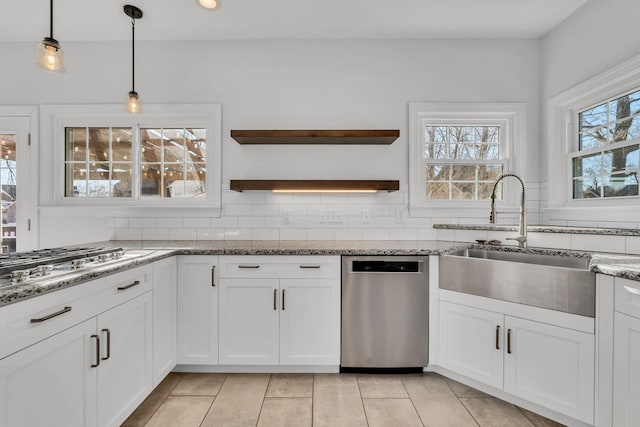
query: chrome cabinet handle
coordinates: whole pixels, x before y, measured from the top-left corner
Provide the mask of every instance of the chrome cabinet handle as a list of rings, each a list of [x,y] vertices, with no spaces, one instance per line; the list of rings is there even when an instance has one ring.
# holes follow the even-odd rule
[[[496,327],[496,342],[495,340],[496,346],[496,350],[500,350],[499,343],[500,326],[498,324]]]
[[[277,310],[277,289],[274,289],[273,298],[273,309],[276,310]]]
[[[100,339],[98,335],[91,335],[91,338],[95,338],[96,340],[96,347],[95,345],[96,353],[96,360],[94,364],[90,365],[91,368],[99,367],[100,363]]]
[[[285,308],[285,289],[283,289],[282,292],[282,309],[284,312]]]
[[[42,317],[38,318],[33,318],[29,321],[32,323],[40,323],[48,320],[63,314],[71,311],[73,307],[69,306],[65,306],[64,308],[58,311]]]
[[[318,269],[322,267],[319,265],[300,265],[299,268],[302,269]]]
[[[510,354],[511,354],[511,329],[508,329],[507,332],[507,353]]]
[[[215,281],[215,266],[212,266],[211,271],[211,286],[214,287],[216,286]]]
[[[139,285],[141,281],[137,280],[132,283],[128,285],[120,287],[117,288],[118,291],[126,290],[135,286]]]
[[[106,344],[107,350],[106,356],[101,358],[101,360],[108,360],[110,357],[110,330],[108,329],[102,329],[103,334],[104,333],[106,332]]]
[[[260,268],[260,265],[239,265],[238,268],[243,269],[256,269]]]

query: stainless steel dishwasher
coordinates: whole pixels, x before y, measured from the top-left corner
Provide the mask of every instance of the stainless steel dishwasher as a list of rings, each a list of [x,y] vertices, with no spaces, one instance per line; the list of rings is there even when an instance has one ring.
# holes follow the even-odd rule
[[[342,320],[341,351],[341,372],[421,372],[428,362],[428,307],[429,301],[428,256],[342,256]]]

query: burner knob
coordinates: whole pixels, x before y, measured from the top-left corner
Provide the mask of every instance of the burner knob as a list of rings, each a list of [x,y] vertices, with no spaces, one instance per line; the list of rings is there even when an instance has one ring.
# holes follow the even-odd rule
[[[107,262],[111,257],[109,254],[100,254],[98,257],[98,262],[101,263]]]
[[[11,278],[12,282],[16,283],[20,283],[26,280],[30,273],[30,270],[15,270],[11,272]]]
[[[84,258],[79,258],[81,259],[75,259],[71,261],[72,268],[75,270],[75,269],[79,269],[81,268],[85,265],[86,261]]]

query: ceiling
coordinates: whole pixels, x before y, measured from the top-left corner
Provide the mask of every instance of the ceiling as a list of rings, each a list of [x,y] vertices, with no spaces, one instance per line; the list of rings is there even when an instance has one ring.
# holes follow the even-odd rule
[[[199,6],[196,0],[129,0],[130,4],[140,7],[145,15],[136,23],[136,40],[308,39],[419,39],[442,38],[538,38],[554,27],[589,0],[219,0],[219,7],[214,10],[207,10]],[[54,4],[54,37],[62,43],[69,41],[105,41],[130,39],[130,20],[121,9],[128,0],[56,0]],[[49,31],[49,0],[1,0],[0,5],[0,42],[13,41],[40,41]]]

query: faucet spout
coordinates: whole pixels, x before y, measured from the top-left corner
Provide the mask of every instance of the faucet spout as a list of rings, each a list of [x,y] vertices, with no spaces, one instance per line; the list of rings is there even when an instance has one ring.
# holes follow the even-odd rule
[[[497,185],[502,180],[507,177],[512,177],[518,180],[521,185],[521,196],[520,213],[519,232],[519,236],[515,238],[506,238],[506,240],[516,240],[518,243],[520,248],[526,248],[527,237],[525,203],[525,185],[523,180],[518,175],[511,173],[506,173],[497,178],[494,184],[491,196],[491,204],[490,223],[496,224],[497,214],[495,207],[495,201]]]

